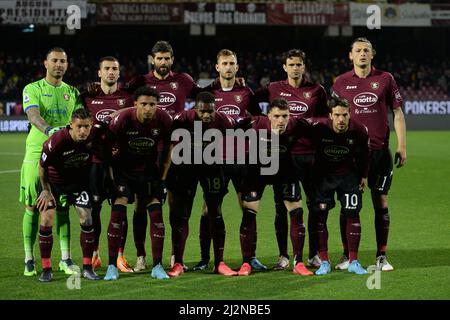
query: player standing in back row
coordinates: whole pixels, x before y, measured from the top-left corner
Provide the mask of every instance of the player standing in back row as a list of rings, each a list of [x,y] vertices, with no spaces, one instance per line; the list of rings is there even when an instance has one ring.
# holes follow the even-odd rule
[[[372,61],[375,55],[375,51],[370,41],[365,38],[358,38],[353,41],[349,55],[354,67],[351,71],[338,76],[333,86],[333,95],[348,100],[351,105],[351,117],[368,127],[371,151],[368,184],[371,190],[373,206],[375,211],[375,225],[377,245],[376,262],[377,268],[383,271],[390,271],[395,268],[386,260],[386,251],[390,220],[388,208],[388,199],[387,195],[392,181],[393,167],[393,161],[389,146],[389,133],[388,110],[391,109],[394,115],[394,126],[398,143],[395,159],[398,168],[406,164],[406,126],[402,106],[403,101],[394,78],[390,73],[375,69],[372,65]],[[348,259],[348,249],[345,244],[347,242],[345,234],[345,219],[341,212],[341,235],[344,246],[344,255],[336,266],[337,269],[347,269],[349,264]]]

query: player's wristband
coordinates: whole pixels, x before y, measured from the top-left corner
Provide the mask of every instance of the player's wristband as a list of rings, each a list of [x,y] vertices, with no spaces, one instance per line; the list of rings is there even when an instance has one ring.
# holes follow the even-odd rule
[[[50,131],[55,127],[51,126],[49,126],[45,129],[44,133],[48,136],[50,136]]]

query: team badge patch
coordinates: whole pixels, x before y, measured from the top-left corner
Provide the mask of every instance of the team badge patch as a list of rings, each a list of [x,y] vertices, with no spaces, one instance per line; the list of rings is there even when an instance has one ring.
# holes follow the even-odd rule
[[[121,107],[125,106],[125,99],[117,99],[117,103],[119,107]]]
[[[379,83],[377,82],[371,82],[370,84],[372,89],[376,90],[377,89],[379,88]]]
[[[240,95],[235,95],[234,98],[234,100],[238,103],[242,102],[242,96]]]
[[[170,86],[173,90],[177,90],[178,88],[178,83],[176,82],[172,82],[171,81]]]
[[[68,101],[70,98],[68,94],[64,94],[64,96],[63,96],[66,101]]]
[[[309,99],[311,98],[311,93],[309,92],[304,92],[303,94],[304,98]]]

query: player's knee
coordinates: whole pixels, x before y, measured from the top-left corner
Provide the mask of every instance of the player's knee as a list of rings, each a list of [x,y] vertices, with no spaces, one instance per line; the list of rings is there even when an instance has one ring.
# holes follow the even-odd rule
[[[388,208],[375,208],[375,215],[384,217],[384,218],[388,220],[389,218],[389,212]]]
[[[344,217],[349,218],[359,218],[360,212],[361,211],[357,209],[353,210],[348,209],[344,209],[340,211],[342,212],[341,213]]]
[[[261,194],[255,191],[251,191],[253,192],[249,192],[243,193],[242,198],[243,202],[243,206],[245,206],[245,203],[255,202],[260,200],[261,198]]]
[[[128,198],[124,197],[119,197],[115,199],[114,204],[117,205],[122,205],[126,206],[128,203]]]

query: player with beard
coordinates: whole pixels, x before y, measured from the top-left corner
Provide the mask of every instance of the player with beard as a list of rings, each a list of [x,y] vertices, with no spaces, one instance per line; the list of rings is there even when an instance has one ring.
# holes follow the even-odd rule
[[[92,114],[95,132],[97,127],[101,126],[102,121],[116,111],[128,107],[132,107],[134,104],[132,96],[126,91],[118,88],[118,80],[120,76],[120,67],[119,62],[115,57],[107,56],[100,59],[99,64],[98,76],[100,80],[101,93],[93,95],[85,95],[83,98],[85,106]],[[105,147],[104,134],[95,139],[95,152],[92,161],[92,165],[90,175],[90,186],[92,194],[91,200],[92,204],[92,216],[95,235],[94,250],[92,259],[92,263],[94,270],[100,268],[102,264],[99,252],[99,240],[101,232],[101,223],[100,214],[103,201],[108,197],[107,184],[107,176],[103,160],[104,158]],[[117,263],[119,270],[123,272],[133,272],[133,270],[129,265],[123,253],[124,251],[128,227],[127,219],[125,219],[125,223],[123,227],[124,232]],[[146,214],[145,209],[143,214]]]
[[[314,193],[312,209],[317,218],[317,227],[319,238],[319,249],[321,264],[315,275],[325,275],[331,272],[331,268],[328,255],[328,236],[327,221],[329,210],[333,209],[335,205],[334,194],[336,193],[341,205],[341,214],[345,216],[346,223],[345,230],[347,243],[345,244],[349,251],[349,260],[348,272],[363,275],[368,273],[357,260],[358,250],[361,237],[361,225],[359,213],[362,207],[362,193],[366,185],[369,166],[369,135],[366,127],[350,117],[350,106],[346,100],[333,98],[328,101],[329,111],[329,118],[313,122],[309,132],[315,149],[315,155],[313,173],[313,179]]]
[[[90,134],[92,126],[91,116],[87,110],[79,109],[74,112],[69,126],[53,135],[44,143],[40,162],[39,173],[42,191],[37,199],[36,206],[41,214],[39,237],[39,242],[43,271],[39,278],[40,282],[48,282],[52,280],[51,253],[53,243],[52,228],[56,208],[64,208],[68,210],[70,204],[74,205],[80,219],[80,240],[83,257],[83,277],[89,280],[100,280],[92,269],[91,260],[92,256],[94,239],[88,181],[91,157],[93,153],[92,138]]]
[[[39,176],[39,160],[44,142],[54,133],[67,125],[70,121],[73,111],[83,107],[78,90],[62,81],[68,66],[68,58],[66,52],[61,48],[55,47],[48,51],[44,64],[46,71],[45,78],[26,85],[23,91],[23,108],[30,122],[31,128],[26,140],[26,147],[24,160],[21,168],[20,189],[19,201],[24,204],[25,208],[23,219],[23,230],[25,257],[24,276],[32,276],[37,274],[34,259],[34,246],[39,228],[39,213],[36,207],[36,200],[38,196]],[[56,232],[60,238],[61,258],[58,268],[68,274],[73,274],[75,269],[71,259],[70,246],[70,225],[69,212],[58,207],[55,218]]]
[[[239,69],[236,53],[227,49],[223,49],[218,52],[217,57],[216,70],[219,74],[219,80],[210,85],[205,88],[215,96],[215,107],[217,112],[226,114],[234,119],[241,117],[245,117],[249,112],[252,116],[261,114],[261,109],[253,100],[254,93],[251,89],[236,82],[236,75]],[[243,178],[245,174],[245,164],[238,164],[237,152],[236,149],[230,154],[228,154],[224,144],[224,160],[232,163],[224,165],[225,186],[228,190],[228,185],[231,180],[236,191],[239,205],[242,209],[242,188]],[[200,230],[199,234],[201,254],[201,259],[193,268],[194,271],[199,270],[204,270],[209,265],[210,253],[211,236],[209,228],[208,209],[204,201],[202,215],[200,221]],[[265,270],[266,268],[254,255],[250,261],[253,270]],[[229,139],[225,138],[224,143],[230,142],[230,139],[235,139],[234,143],[235,149],[238,144],[237,138],[231,137]],[[255,252],[256,250],[256,234],[255,236]],[[187,222],[184,228],[188,228]]]
[[[194,109],[181,112],[174,117],[174,135],[177,131],[181,133],[187,132],[190,136],[190,145],[185,147],[190,149],[191,156],[185,161],[170,168],[174,171],[167,181],[168,189],[172,191],[174,199],[170,212],[172,231],[172,244],[174,255],[174,265],[168,273],[169,276],[174,277],[180,276],[184,271],[183,263],[184,251],[188,233],[184,230],[188,224],[198,183],[200,184],[204,194],[204,199],[208,208],[208,220],[211,236],[213,240],[214,258],[214,272],[227,276],[233,276],[238,274],[226,265],[223,260],[225,237],[225,225],[222,216],[222,202],[226,191],[222,165],[218,164],[204,164],[204,159],[198,164],[193,161],[195,154],[203,154],[203,150],[208,146],[207,142],[201,141],[197,143],[194,134],[194,129],[200,121],[202,131],[209,129],[215,129],[221,131],[223,135],[227,129],[233,128],[235,123],[234,119],[215,110],[215,96],[208,92],[202,92],[197,95]],[[181,151],[183,155],[176,153],[177,143],[172,153],[172,162],[175,156],[183,157],[185,150]],[[184,135],[180,145],[184,142]]]

